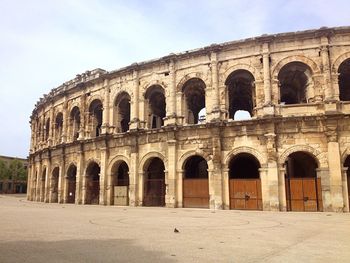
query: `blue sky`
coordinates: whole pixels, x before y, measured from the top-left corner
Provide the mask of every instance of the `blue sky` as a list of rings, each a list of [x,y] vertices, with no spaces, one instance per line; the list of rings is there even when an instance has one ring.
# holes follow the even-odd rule
[[[68,80],[74,78],[76,74],[99,67],[108,70],[113,70],[130,64],[212,44],[267,34],[318,28],[322,26],[350,26],[350,1],[303,0],[277,1],[236,1],[232,0],[200,1],[160,1],[132,1],[53,0],[49,1],[41,0],[0,0],[0,118],[2,126],[0,130],[0,155],[24,157],[28,156],[30,137],[29,117],[37,100],[44,94]]]

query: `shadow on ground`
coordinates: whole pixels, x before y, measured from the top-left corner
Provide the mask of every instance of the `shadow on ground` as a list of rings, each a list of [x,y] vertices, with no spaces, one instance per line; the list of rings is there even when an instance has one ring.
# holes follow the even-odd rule
[[[134,240],[116,239],[112,239],[110,240],[77,240],[55,241],[50,242],[30,241],[0,242],[0,262],[4,263],[11,262],[34,262],[38,263],[43,262],[114,262],[175,262],[175,259],[168,258],[176,255],[166,255],[162,252],[151,251],[147,251],[135,244]]]

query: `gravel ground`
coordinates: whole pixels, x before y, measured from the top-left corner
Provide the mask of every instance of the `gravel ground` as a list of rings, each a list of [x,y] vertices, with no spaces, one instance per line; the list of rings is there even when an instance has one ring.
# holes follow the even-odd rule
[[[0,195],[0,262],[333,262],[350,262],[350,213],[309,213],[245,211],[217,211],[201,209],[182,209],[108,206],[55,204],[39,203],[26,201],[26,197],[22,195]],[[174,233],[175,227],[180,232]]]

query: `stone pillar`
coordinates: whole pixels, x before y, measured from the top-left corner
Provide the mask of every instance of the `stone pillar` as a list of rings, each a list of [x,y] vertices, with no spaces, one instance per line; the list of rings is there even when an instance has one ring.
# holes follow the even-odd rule
[[[262,209],[265,211],[269,211],[270,209],[270,195],[269,186],[268,169],[266,168],[259,168],[259,175],[261,182],[262,203]]]
[[[332,202],[330,186],[330,176],[329,169],[323,168],[320,168],[316,169],[317,174],[317,178],[319,178],[321,179],[321,183],[322,201],[323,211],[327,212],[332,211]]]
[[[172,59],[169,64],[169,73],[170,83],[169,88],[170,92],[170,96],[167,100],[167,115],[164,121],[164,126],[170,125],[174,125],[178,124],[177,122],[176,103],[177,105],[176,96],[176,76],[175,61],[176,60]]]
[[[219,90],[218,75],[218,67],[217,54],[216,52],[212,52],[210,56],[211,60],[211,70],[212,96],[211,98],[213,102],[212,104],[211,113],[207,107],[207,121],[217,121],[221,119],[220,102],[219,94],[220,94]],[[208,104],[206,100],[206,102],[206,107]],[[207,94],[205,98],[208,98]]]
[[[101,147],[101,154],[100,152],[101,157],[100,164],[100,184],[99,203],[101,205],[106,205],[107,203],[106,185],[107,183],[108,178],[110,175],[108,171],[107,173],[108,157],[109,153],[108,152],[108,145],[104,145],[102,149]]]
[[[138,71],[136,68],[133,72],[133,93],[131,97],[131,113],[130,130],[137,129],[141,128],[140,127],[139,108],[139,76]]]
[[[177,189],[176,185],[177,177],[176,169],[177,163],[177,150],[175,134],[173,133],[167,138],[171,137],[171,139],[168,139],[167,144],[168,142],[168,159],[167,176],[165,177],[166,189],[166,195],[165,197],[166,207],[171,207],[173,208],[177,206]]]
[[[274,115],[274,109],[272,103],[272,91],[270,71],[270,60],[269,43],[263,43],[262,48],[262,52],[263,56],[262,61],[263,59],[263,82],[264,96],[264,100],[263,115]]]
[[[61,141],[62,143],[66,143],[67,139],[67,129],[68,125],[67,110],[68,107],[67,96],[65,96],[63,106],[63,118],[62,133],[62,137]]]
[[[264,135],[267,141],[266,144],[266,148],[268,159],[266,170],[267,189],[269,193],[268,196],[269,200],[268,202],[263,200],[264,210],[276,211],[280,211],[279,194],[279,178],[277,160],[277,155],[275,146],[276,144],[275,137],[276,139],[276,133],[268,133]],[[268,203],[268,209],[266,208]]]
[[[58,190],[58,203],[64,203],[64,199],[67,198],[63,195],[65,195],[64,190],[64,184],[66,180],[65,168],[64,161],[64,154],[62,151],[61,155],[62,154],[61,164],[61,168],[59,172]]]
[[[40,159],[38,172],[36,184],[36,201],[39,202],[40,202],[40,185],[42,174],[41,176],[42,170],[42,163],[41,159]]]
[[[322,36],[321,39],[321,48],[320,46],[321,52],[320,50],[322,60],[323,76],[324,80],[324,84],[325,100],[326,101],[330,102],[330,101],[334,100],[332,87],[331,82],[330,66],[329,49],[329,44],[328,37],[326,36]]]
[[[211,159],[212,165],[212,169],[211,176],[209,179],[209,188],[212,188],[212,193],[211,191],[210,196],[213,202],[213,204],[211,204],[211,208],[218,209],[223,209],[223,192],[221,164],[221,137],[220,128],[212,128],[211,132],[212,138],[212,161]]]
[[[104,81],[104,94],[103,113],[103,121],[101,129],[102,130],[102,134],[107,134],[109,131],[109,124],[110,106],[110,99],[109,95],[110,95],[109,85],[109,81],[110,80],[106,79]]]
[[[51,107],[49,113],[50,123],[49,136],[48,141],[48,145],[51,146],[53,145],[53,133],[55,124],[54,117],[53,103],[52,102]]]
[[[229,186],[229,170],[226,166],[223,170],[222,168],[222,187],[223,205],[223,209],[228,210],[230,209],[230,203]]]
[[[138,184],[137,188],[138,192],[137,193],[137,199],[136,197],[137,202],[137,206],[143,206],[144,187],[144,179],[145,175],[144,171],[142,171],[137,173],[138,177],[137,178],[137,184]]]
[[[279,207],[280,211],[287,211],[287,202],[286,189],[286,185],[288,182],[286,180],[286,170],[284,167],[280,167],[279,169],[278,178],[279,197]]]
[[[51,159],[49,159],[47,163],[46,173],[45,180],[44,202],[47,203],[51,200],[51,176],[52,178],[51,169]]]
[[[348,190],[347,173],[348,167],[343,167],[342,170],[342,189],[343,195],[344,207],[343,211],[345,212],[349,212],[349,205]]]
[[[84,176],[84,149],[82,148],[83,146],[81,145],[81,148],[78,153],[78,158],[76,176],[76,192],[75,203],[78,204],[82,204],[84,199],[83,198],[83,189],[85,189],[85,181],[83,180]]]
[[[129,205],[131,206],[135,206],[139,205],[138,193],[139,187],[143,188],[143,185],[139,186],[139,168],[138,164],[139,160],[138,146],[137,141],[137,137],[133,137],[130,156],[129,178]]]
[[[85,139],[85,132],[86,126],[85,128],[86,122],[86,112],[85,114],[86,109],[85,103],[86,96],[84,92],[80,98],[80,122],[79,133],[78,140],[81,140]]]
[[[344,203],[343,198],[342,175],[342,170],[339,143],[331,138],[329,138],[328,147],[328,161],[329,169],[330,185],[330,189],[332,204],[332,210],[336,212],[344,211],[343,210]]]

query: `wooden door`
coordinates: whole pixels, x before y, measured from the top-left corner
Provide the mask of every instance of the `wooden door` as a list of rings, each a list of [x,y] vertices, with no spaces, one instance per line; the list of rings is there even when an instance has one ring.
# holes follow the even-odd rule
[[[229,182],[230,207],[230,209],[256,210],[262,210],[261,184],[261,179],[230,179]]]
[[[68,196],[67,201],[69,203],[75,203],[75,199],[76,185],[76,181],[74,180],[69,180],[68,183],[68,194],[67,192]]]
[[[99,195],[100,189],[99,184],[99,180],[95,180],[90,182],[90,204],[99,204]]]
[[[313,178],[290,178],[289,183],[286,189],[287,197],[287,207],[289,211],[305,211],[307,212],[322,211],[322,201],[321,184],[320,179],[316,180]]]
[[[184,178],[183,183],[183,207],[190,208],[209,208],[209,186],[208,179],[189,179]]]
[[[165,206],[165,181],[162,177],[162,179],[146,179],[144,185],[144,192],[143,205],[146,206]]]

